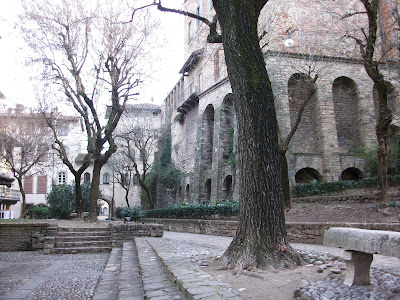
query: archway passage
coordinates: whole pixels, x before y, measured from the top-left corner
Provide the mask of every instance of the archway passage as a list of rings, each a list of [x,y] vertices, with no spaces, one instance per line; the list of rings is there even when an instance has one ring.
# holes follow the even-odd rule
[[[360,169],[353,167],[352,167],[345,169],[341,174],[341,180],[345,181],[350,180],[354,180],[356,181],[362,178],[363,177],[362,174],[361,170],[358,170]]]
[[[190,200],[190,188],[189,184],[187,184],[185,190],[185,196],[184,200],[187,202],[191,201]]]
[[[229,175],[225,177],[223,184],[224,199],[228,199],[231,200],[233,198],[232,183],[232,177],[233,176]]]
[[[211,179],[207,179],[205,183],[203,192],[205,200],[208,201],[211,199]]]
[[[322,181],[322,177],[318,171],[312,168],[310,168],[306,167],[308,168],[303,168],[296,172],[295,178],[296,184],[305,184],[309,183],[313,180]]]
[[[338,142],[339,147],[341,147],[346,150],[357,148],[360,143],[359,125],[360,121],[360,116],[358,108],[358,91],[357,84],[350,78],[342,76],[336,79],[333,83],[332,92],[335,117]]]
[[[210,103],[206,108],[204,112],[201,131],[202,131],[201,144],[201,162],[203,166],[211,166],[212,162],[213,148],[214,124],[214,108]]]
[[[234,136],[234,110],[233,105],[232,94],[227,94],[222,103],[221,109],[220,126],[220,140],[222,156],[224,160],[229,159],[233,152]]]

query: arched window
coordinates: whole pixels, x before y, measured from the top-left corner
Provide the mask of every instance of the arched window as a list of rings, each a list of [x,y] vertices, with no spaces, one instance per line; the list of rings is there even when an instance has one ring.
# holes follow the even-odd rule
[[[232,198],[232,177],[233,176],[229,175],[227,176],[226,176],[223,183],[224,199],[228,199],[231,200]]]
[[[190,188],[189,184],[187,184],[185,190],[185,201],[188,202],[190,201]]]
[[[360,146],[359,119],[360,115],[358,109],[358,91],[357,84],[350,78],[342,76],[336,79],[333,83],[332,92],[337,133],[338,143],[339,147],[348,150],[356,148]]]
[[[90,173],[86,172],[85,174],[84,172],[84,183],[90,183],[91,178]]]
[[[109,184],[109,174],[108,173],[104,173],[103,176],[103,184]]]
[[[212,163],[213,149],[214,124],[214,109],[213,105],[209,104],[206,108],[203,115],[202,125],[201,148],[201,162],[203,166],[210,168]]]
[[[209,200],[208,201],[211,199],[211,179],[207,179],[204,186],[204,193],[203,191],[205,199],[205,200]]]

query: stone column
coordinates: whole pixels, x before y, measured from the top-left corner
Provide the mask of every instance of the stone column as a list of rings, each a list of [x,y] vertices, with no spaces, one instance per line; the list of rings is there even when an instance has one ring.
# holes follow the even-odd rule
[[[373,254],[355,251],[345,250],[343,256],[346,263],[346,273],[345,277],[344,284],[349,286],[358,285],[370,285],[370,266],[372,262],[373,258]]]

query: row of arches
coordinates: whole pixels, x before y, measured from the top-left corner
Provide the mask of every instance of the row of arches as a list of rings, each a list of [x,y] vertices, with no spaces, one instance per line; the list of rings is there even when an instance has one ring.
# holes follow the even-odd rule
[[[292,141],[292,147],[296,152],[309,153],[318,153],[322,151],[321,139],[322,141],[321,114],[318,110],[318,105],[315,105],[318,97],[315,84],[310,76],[302,73],[296,73],[291,76],[288,81],[288,94],[290,117],[290,126],[294,125],[298,116],[298,112],[302,108],[302,104],[307,101],[300,123]],[[332,84],[332,98],[337,137],[338,147],[345,151],[356,148],[362,145],[363,140],[361,132],[361,124],[363,124],[363,118],[368,121],[371,116],[360,103],[360,93],[357,83],[352,79],[346,76],[342,76],[335,79]],[[394,115],[398,114],[399,108],[397,100],[395,88],[388,81],[388,105]],[[377,103],[377,92],[374,85],[372,92],[375,112],[378,110]]]
[[[319,181],[323,181],[323,177],[321,175],[317,170],[313,168],[307,167],[308,168],[303,168],[297,171],[295,175],[295,178],[296,184],[305,184],[309,183],[313,180]],[[343,180],[353,180],[357,181],[363,177],[363,175],[360,169],[353,167],[352,167],[345,169],[341,174],[340,179]]]

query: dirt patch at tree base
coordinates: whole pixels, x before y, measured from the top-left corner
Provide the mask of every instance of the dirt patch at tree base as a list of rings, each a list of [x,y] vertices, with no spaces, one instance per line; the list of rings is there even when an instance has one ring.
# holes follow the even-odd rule
[[[329,204],[323,203],[298,203],[294,202],[293,207],[286,215],[286,222],[341,222],[364,223],[400,223],[400,202],[394,203],[387,205],[380,205],[368,203],[333,203]]]
[[[239,292],[242,299],[285,300],[294,299],[294,290],[300,285],[302,280],[313,281],[317,281],[325,279],[328,273],[317,273],[317,266],[302,266],[294,269],[276,270],[270,270],[266,271],[262,270],[251,272],[254,276],[241,274],[233,274],[232,270],[218,270],[223,266],[220,261],[214,259],[210,259],[207,266],[202,270],[212,275],[217,279],[230,285],[235,291]],[[260,275],[263,279],[259,278]]]

